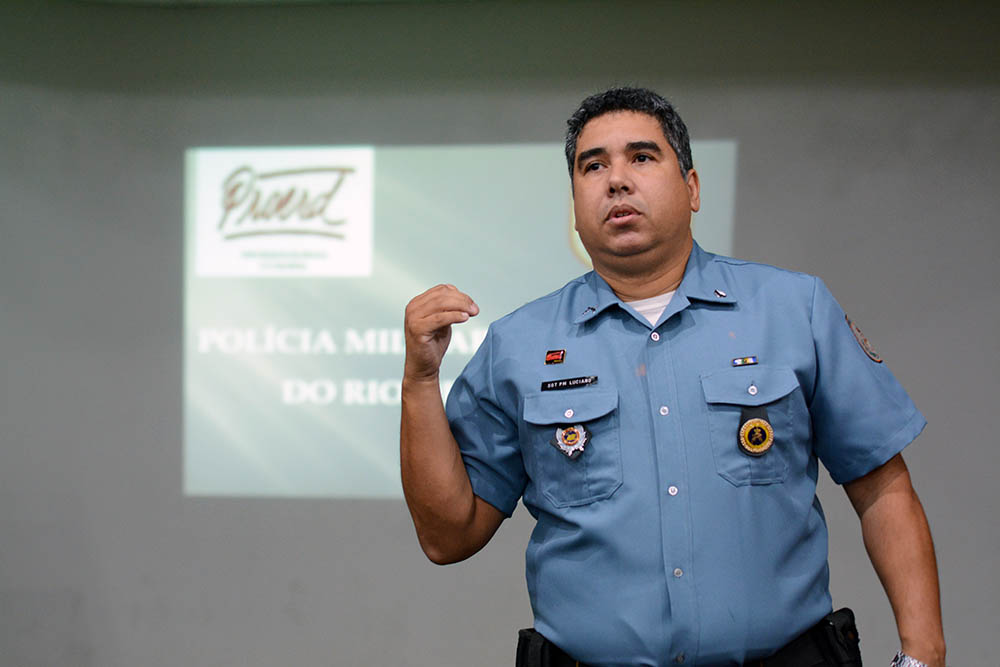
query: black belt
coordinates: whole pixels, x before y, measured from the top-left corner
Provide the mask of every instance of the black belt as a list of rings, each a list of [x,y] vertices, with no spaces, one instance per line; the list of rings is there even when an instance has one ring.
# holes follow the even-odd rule
[[[858,633],[854,621],[853,611],[845,608],[828,615],[815,625],[769,657],[744,663],[744,667],[861,667]],[[533,629],[519,630],[517,667],[589,667],[584,663],[577,661]]]
[[[822,639],[820,626],[815,626],[787,644],[774,654],[764,659],[749,661],[744,663],[744,667],[824,667],[838,664],[829,661],[823,651],[823,647],[819,643]]]

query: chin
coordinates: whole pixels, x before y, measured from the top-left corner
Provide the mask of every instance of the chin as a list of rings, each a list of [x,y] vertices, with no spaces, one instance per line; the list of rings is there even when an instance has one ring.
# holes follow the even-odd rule
[[[630,258],[644,253],[650,250],[650,246],[648,244],[640,243],[636,243],[632,244],[622,244],[608,249],[608,253],[614,257],[619,258]]]

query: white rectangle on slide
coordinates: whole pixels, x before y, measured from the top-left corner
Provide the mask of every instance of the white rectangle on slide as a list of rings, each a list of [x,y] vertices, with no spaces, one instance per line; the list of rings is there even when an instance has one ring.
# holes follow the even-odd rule
[[[189,151],[187,156],[191,200],[188,204],[196,232],[195,273],[202,277],[308,277],[369,276],[372,270],[374,148],[366,147],[296,148],[214,148]]]

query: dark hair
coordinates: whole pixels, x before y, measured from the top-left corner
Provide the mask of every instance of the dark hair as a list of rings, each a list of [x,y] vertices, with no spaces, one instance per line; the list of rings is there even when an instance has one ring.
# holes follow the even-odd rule
[[[568,127],[565,142],[565,153],[571,179],[573,174],[578,138],[584,127],[590,120],[608,113],[619,111],[632,111],[647,114],[659,121],[664,135],[675,153],[679,164],[682,176],[686,177],[693,166],[688,132],[686,126],[674,108],[666,99],[654,92],[645,88],[619,87],[592,95],[583,100],[578,108],[567,121]]]

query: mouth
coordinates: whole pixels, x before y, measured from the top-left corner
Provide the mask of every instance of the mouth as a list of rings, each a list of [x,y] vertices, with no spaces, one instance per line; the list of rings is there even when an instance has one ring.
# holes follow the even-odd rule
[[[605,219],[606,222],[618,223],[622,223],[630,221],[640,214],[635,208],[624,204],[620,204],[611,208]]]

